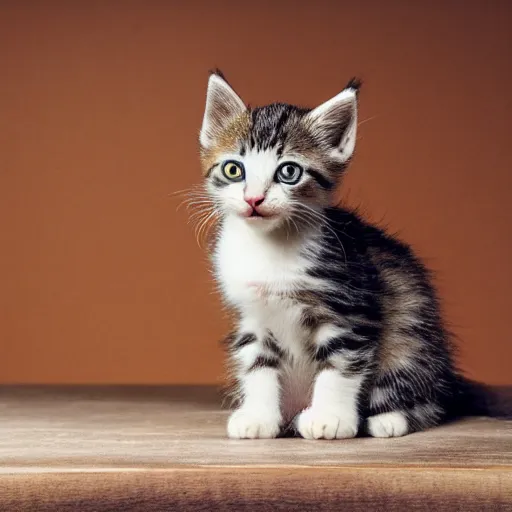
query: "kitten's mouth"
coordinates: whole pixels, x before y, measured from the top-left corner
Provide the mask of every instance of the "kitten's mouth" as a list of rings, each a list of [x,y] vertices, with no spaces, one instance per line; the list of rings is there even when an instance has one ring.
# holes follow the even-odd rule
[[[263,219],[268,219],[273,217],[275,215],[269,214],[267,214],[259,212],[255,209],[253,209],[253,210],[246,218],[250,220]]]

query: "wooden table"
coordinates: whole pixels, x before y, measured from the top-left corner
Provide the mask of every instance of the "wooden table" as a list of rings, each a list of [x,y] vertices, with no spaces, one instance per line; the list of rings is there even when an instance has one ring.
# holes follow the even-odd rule
[[[219,398],[213,388],[133,387],[17,387],[0,387],[0,511],[95,511],[234,510],[238,511],[279,510],[323,511],[375,510],[379,511],[408,510],[512,511],[512,421],[483,418],[472,418],[425,432],[394,439],[363,438],[334,441],[309,441],[289,438],[273,440],[228,440],[225,435],[226,410],[221,410]]]

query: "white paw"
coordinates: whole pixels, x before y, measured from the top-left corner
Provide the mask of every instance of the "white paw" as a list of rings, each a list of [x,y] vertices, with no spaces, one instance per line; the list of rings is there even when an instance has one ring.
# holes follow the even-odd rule
[[[252,410],[241,408],[232,413],[228,421],[227,429],[229,437],[233,439],[275,438],[279,434],[281,419],[279,415],[272,415],[265,411]]]
[[[368,418],[368,430],[371,436],[384,438],[389,437],[399,437],[408,433],[408,425],[407,420],[403,413],[398,411],[394,411],[373,416]]]
[[[306,439],[333,439],[352,438],[357,435],[358,427],[358,418],[351,414],[345,415],[341,413],[320,409],[307,408],[299,415],[296,425],[301,436]]]

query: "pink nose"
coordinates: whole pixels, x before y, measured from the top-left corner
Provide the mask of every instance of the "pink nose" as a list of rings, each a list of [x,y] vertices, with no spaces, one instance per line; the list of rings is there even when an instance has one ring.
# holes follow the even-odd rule
[[[263,203],[265,196],[263,195],[258,195],[260,196],[244,197],[244,198],[247,203],[253,208],[255,208]]]

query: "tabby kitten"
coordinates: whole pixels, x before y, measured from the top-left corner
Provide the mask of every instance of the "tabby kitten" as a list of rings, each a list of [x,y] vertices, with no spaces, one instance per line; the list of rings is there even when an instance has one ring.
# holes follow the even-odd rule
[[[279,103],[257,108],[248,108],[218,71],[209,78],[206,107],[199,139],[207,196],[220,220],[213,257],[214,270],[225,301],[238,317],[236,331],[228,337],[228,350],[239,399],[238,407],[229,418],[227,429],[230,438],[273,438],[291,429],[306,439],[352,438],[362,431],[374,437],[400,436],[436,425],[461,412],[467,389],[454,368],[449,338],[442,321],[438,301],[428,272],[407,245],[361,219],[355,212],[332,206],[336,189],[354,152],[356,139],[358,82],[354,79],[336,96],[312,110]]]

